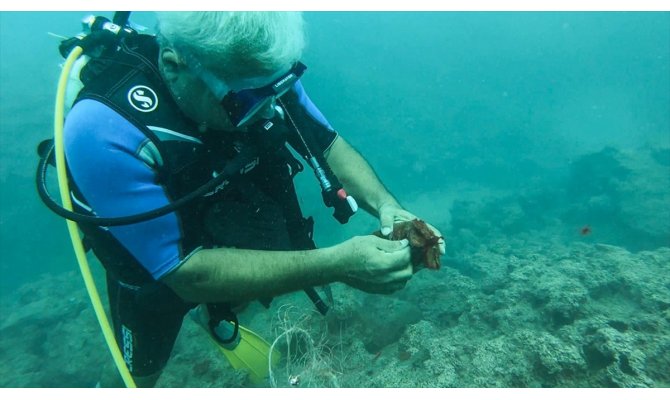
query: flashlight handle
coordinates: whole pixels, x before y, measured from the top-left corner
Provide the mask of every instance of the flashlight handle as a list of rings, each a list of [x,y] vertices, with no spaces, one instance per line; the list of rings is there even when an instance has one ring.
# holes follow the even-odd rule
[[[358,207],[357,203],[354,198],[346,193],[337,180],[336,181],[337,187],[328,178],[326,171],[320,165],[316,157],[312,156],[309,161],[320,184],[322,191],[323,200],[326,206],[335,208],[333,216],[342,224],[347,223],[350,217],[357,211]]]
[[[358,209],[357,203],[353,197],[347,194],[343,188],[336,190],[332,189],[322,191],[323,200],[326,206],[335,208],[333,215],[336,220],[342,224],[347,223],[349,219]]]
[[[325,170],[321,167],[316,157],[313,156],[308,159],[323,191],[324,192],[330,191],[332,189],[332,185],[326,174]]]

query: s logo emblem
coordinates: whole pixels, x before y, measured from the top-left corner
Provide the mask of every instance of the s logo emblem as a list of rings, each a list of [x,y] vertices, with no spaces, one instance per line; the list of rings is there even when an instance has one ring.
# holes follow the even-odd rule
[[[142,85],[138,85],[130,89],[127,96],[128,100],[132,107],[141,112],[150,112],[155,110],[158,104],[158,99],[156,94],[151,88]]]

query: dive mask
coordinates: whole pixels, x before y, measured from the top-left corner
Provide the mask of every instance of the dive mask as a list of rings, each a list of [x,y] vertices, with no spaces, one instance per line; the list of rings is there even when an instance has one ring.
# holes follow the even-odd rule
[[[303,74],[307,67],[298,60],[288,71],[276,74],[268,79],[273,79],[270,83],[257,87],[249,87],[238,90],[234,90],[225,82],[217,77],[195,60],[191,58],[189,65],[194,71],[205,83],[220,102],[234,127],[240,127],[249,121],[261,110],[265,109],[277,99],[289,91]]]
[[[241,126],[260,111],[265,108],[290,90],[303,74],[306,68],[301,62],[297,62],[289,71],[270,83],[262,87],[245,89],[238,91],[229,91],[223,98],[221,102],[231,121],[237,127]]]

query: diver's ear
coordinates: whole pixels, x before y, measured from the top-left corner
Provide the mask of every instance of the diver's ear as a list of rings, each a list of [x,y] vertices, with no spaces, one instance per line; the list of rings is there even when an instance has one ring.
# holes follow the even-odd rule
[[[180,73],[185,66],[178,55],[173,49],[169,48],[163,48],[160,52],[159,60],[160,64],[160,68],[165,78],[169,83],[177,79]]]

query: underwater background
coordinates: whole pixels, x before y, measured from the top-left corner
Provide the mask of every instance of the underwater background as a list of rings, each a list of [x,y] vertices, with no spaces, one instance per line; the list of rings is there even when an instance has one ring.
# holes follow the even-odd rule
[[[276,298],[268,311],[256,303],[240,314],[240,321],[273,343],[285,354],[265,386],[290,386],[288,376],[300,376],[300,386],[383,387],[670,387],[670,12],[308,12],[305,86],[312,99],[336,129],[365,156],[402,205],[441,230],[448,246],[439,271],[420,270],[405,289],[391,296],[368,295],[334,283],[335,304],[326,318],[319,316],[302,292]],[[47,34],[75,35],[86,12],[0,12],[0,387],[93,387],[111,362],[76,265],[64,222],[49,212],[36,195],[35,184],[36,144],[52,135],[53,103],[61,58],[57,50],[59,39]],[[187,318],[159,387],[250,387],[247,376],[233,370],[197,326]],[[297,177],[304,212],[316,218],[315,239],[323,247],[378,229],[377,221],[362,212],[342,227],[323,205],[314,177],[308,170]],[[153,29],[153,13],[133,13],[130,20]],[[103,290],[101,267],[95,263],[99,289]]]

